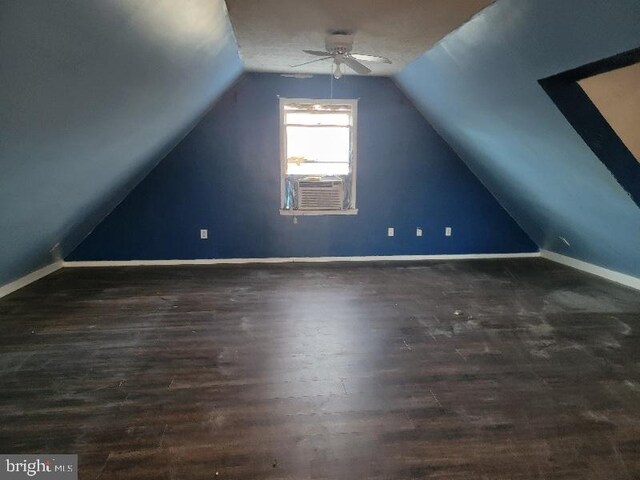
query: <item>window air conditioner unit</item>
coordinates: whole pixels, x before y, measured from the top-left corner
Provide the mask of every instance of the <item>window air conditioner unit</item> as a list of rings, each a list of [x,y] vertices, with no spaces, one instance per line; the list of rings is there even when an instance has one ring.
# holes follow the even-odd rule
[[[344,185],[341,179],[324,180],[318,179],[319,180],[301,179],[298,183],[297,208],[300,210],[342,210],[344,202]]]

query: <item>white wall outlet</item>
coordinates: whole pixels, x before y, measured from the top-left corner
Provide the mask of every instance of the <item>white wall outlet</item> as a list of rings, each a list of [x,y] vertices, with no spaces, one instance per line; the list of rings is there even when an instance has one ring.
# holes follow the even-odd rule
[[[445,227],[445,236],[449,237],[452,236],[452,228],[450,227]]]
[[[388,227],[387,233],[388,237],[394,237],[395,232],[393,227]]]
[[[422,228],[418,227],[416,229],[416,237],[421,237],[423,236],[423,232]]]
[[[200,232],[200,239],[208,239],[208,229],[201,229]]]

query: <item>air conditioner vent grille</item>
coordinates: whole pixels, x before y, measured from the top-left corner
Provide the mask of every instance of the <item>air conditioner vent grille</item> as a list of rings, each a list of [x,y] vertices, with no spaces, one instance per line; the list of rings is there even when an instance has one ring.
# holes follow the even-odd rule
[[[298,210],[339,210],[343,209],[344,197],[344,190],[342,181],[300,181],[298,184]]]

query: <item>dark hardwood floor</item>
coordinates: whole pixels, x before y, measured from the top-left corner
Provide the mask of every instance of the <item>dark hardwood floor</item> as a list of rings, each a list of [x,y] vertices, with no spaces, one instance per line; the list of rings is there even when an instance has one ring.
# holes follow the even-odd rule
[[[81,479],[308,479],[394,479],[417,478],[471,479],[640,479],[640,293],[540,259],[402,264],[64,269],[0,301],[0,451],[4,453],[79,453]]]

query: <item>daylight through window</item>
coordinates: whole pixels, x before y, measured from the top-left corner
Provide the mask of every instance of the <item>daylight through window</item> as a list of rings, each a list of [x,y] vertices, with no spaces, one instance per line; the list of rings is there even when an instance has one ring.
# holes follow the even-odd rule
[[[355,170],[356,154],[355,141],[357,100],[348,100],[280,99],[282,164],[281,169],[281,209],[283,213],[304,212],[327,213],[355,213]]]

